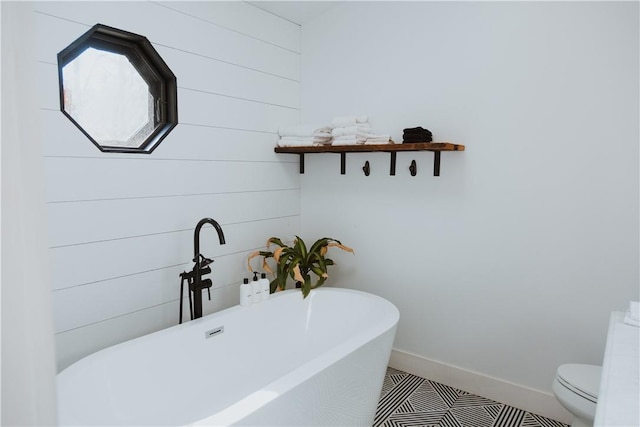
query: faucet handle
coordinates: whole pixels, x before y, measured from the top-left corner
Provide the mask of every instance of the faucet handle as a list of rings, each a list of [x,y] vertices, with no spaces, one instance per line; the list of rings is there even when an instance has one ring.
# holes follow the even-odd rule
[[[179,275],[181,279],[185,280],[189,280],[189,281],[193,280],[193,271],[188,272],[184,271]]]
[[[215,260],[211,259],[205,257],[201,254],[198,254],[194,257],[193,262],[197,262],[200,261],[200,267],[205,267],[208,265],[213,263],[214,261]]]

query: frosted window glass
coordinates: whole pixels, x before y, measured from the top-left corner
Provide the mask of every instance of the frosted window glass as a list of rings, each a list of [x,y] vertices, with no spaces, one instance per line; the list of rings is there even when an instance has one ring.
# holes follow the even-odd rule
[[[101,145],[119,147],[140,147],[154,130],[154,109],[155,101],[146,82],[125,55],[89,47],[63,68],[64,106],[65,111],[90,135]]]

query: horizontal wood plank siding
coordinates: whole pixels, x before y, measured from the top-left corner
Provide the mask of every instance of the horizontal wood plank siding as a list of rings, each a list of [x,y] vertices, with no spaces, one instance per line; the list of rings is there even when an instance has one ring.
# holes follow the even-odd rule
[[[45,163],[50,252],[52,261],[54,317],[59,370],[99,349],[177,324],[179,301],[179,273],[191,268],[193,253],[193,230],[199,218],[212,217],[221,224],[228,244],[220,246],[215,232],[207,226],[202,231],[201,253],[214,258],[212,300],[205,298],[203,312],[207,314],[237,304],[239,283],[246,274],[247,254],[264,246],[267,238],[274,235],[291,237],[300,232],[300,180],[295,159],[273,153],[278,127],[299,122],[300,27],[243,2],[38,2],[34,16],[38,31],[37,67],[43,152]],[[56,54],[98,22],[146,36],[177,76],[179,124],[151,155],[102,153],[60,112]]]

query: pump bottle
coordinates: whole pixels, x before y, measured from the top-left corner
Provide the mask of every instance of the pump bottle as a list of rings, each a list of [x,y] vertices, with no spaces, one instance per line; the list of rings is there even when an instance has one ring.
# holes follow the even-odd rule
[[[252,304],[256,304],[262,301],[262,291],[261,284],[258,278],[258,272],[254,272],[253,275],[254,274],[253,280],[251,285],[252,291]]]
[[[259,282],[260,282],[261,292],[262,301],[268,300],[270,296],[270,285],[269,281],[266,277],[266,273],[261,273],[261,278]]]
[[[249,283],[249,279],[248,278],[244,278],[243,280],[243,284],[240,285],[240,305],[243,306],[247,306],[251,305],[252,301],[252,287]]]

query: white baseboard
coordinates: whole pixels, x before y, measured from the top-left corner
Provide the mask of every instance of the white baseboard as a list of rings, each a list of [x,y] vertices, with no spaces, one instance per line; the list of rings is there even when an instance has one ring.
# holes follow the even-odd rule
[[[520,385],[482,374],[432,360],[404,351],[393,349],[388,366],[481,396],[530,412],[568,424],[572,422],[572,415],[559,404],[552,393],[545,392]]]

